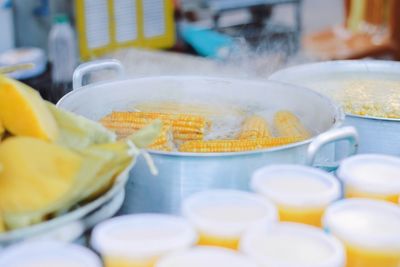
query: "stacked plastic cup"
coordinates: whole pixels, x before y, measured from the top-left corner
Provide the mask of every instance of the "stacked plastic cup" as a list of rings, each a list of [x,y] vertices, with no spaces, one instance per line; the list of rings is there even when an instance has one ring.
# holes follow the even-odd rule
[[[212,247],[208,247],[207,246],[190,249],[181,253],[173,254],[162,259],[156,264],[156,267],[223,267],[259,267],[255,263],[250,260],[243,255],[236,252],[232,250],[222,248]]]
[[[347,267],[400,267],[400,206],[385,201],[364,199],[347,199],[337,202],[327,209],[324,219],[324,226],[326,230],[334,235],[342,241],[345,245],[347,253]]]
[[[256,171],[253,175],[251,183],[251,189],[269,199],[277,205],[279,212],[279,217],[281,221],[295,222],[307,224],[320,227],[322,215],[327,207],[333,202],[341,197],[341,193],[340,184],[334,176],[321,170],[299,165],[276,165],[262,168]]]
[[[117,217],[101,223],[94,228],[91,241],[92,247],[101,254],[106,267],[134,266],[137,267],[153,267],[159,258],[167,254],[189,248],[196,243],[197,239],[196,233],[192,226],[185,220],[176,216],[153,214],[140,214]]]
[[[184,216],[194,225],[199,234],[199,245],[209,245],[237,249],[240,238],[245,230],[257,224],[266,224],[277,221],[277,211],[275,205],[264,198],[253,193],[231,190],[212,190],[205,191],[195,194],[184,200],[182,211]]]
[[[241,251],[254,260],[262,267],[322,267],[345,267],[345,255],[343,245],[335,238],[327,234],[319,228],[307,225],[295,223],[285,223],[277,223],[272,225],[253,228],[246,232],[240,243],[240,247]]]
[[[102,267],[102,264],[98,256],[87,248],[78,245],[56,242],[47,242],[35,242],[23,243],[9,247],[1,252],[0,257],[0,266],[3,267]]]
[[[400,195],[400,159],[396,157],[383,155],[371,154],[364,154],[351,157],[343,160],[338,171],[338,177],[343,181],[345,189],[345,196],[348,198],[365,198],[386,200],[390,202],[397,203]]]

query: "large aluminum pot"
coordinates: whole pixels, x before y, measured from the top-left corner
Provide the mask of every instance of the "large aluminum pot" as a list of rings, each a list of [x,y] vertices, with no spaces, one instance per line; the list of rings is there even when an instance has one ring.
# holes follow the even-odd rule
[[[321,134],[309,140],[281,147],[256,151],[236,153],[186,153],[149,151],[159,171],[159,176],[152,176],[144,160],[140,158],[133,169],[126,190],[127,194],[122,213],[155,212],[179,213],[181,200],[188,195],[201,190],[213,188],[233,188],[247,190],[250,176],[254,170],[267,164],[282,163],[313,164],[317,156],[326,165],[336,165],[333,161],[332,143],[341,140],[348,140],[350,145],[350,154],[354,154],[357,146],[357,134],[353,128],[339,128],[344,118],[342,110],[325,97],[307,89],[278,83],[201,77],[155,77],[121,80],[82,86],[82,79],[87,73],[104,68],[112,68],[120,73],[122,69],[118,62],[101,61],[94,63],[87,63],[78,68],[75,73],[75,89],[60,100],[57,106],[97,121],[115,109],[119,110],[131,107],[133,101],[138,102],[184,99],[217,104],[223,102],[265,107],[272,109],[289,109],[300,115],[307,126]]]
[[[388,61],[368,60],[349,60],[345,61],[332,61],[308,64],[292,67],[278,71],[270,76],[270,80],[285,82],[295,85],[316,89],[314,84],[320,83],[322,87],[330,79],[334,78],[340,80],[351,79],[353,81],[358,78],[398,80],[400,84],[400,63]],[[367,116],[362,116],[347,114],[344,125],[354,126],[357,130],[360,138],[359,153],[380,153],[394,155],[400,155],[400,120]],[[337,154],[343,154],[344,147],[338,145]]]

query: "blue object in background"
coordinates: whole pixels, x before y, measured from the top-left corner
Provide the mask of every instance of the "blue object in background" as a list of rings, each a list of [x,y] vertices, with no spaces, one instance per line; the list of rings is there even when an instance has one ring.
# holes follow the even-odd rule
[[[224,54],[220,51],[229,51],[233,47],[234,43],[234,39],[231,37],[210,29],[203,28],[193,25],[186,23],[179,25],[179,30],[180,34],[184,41],[191,45],[196,52],[200,55],[211,58],[219,59],[223,58]]]
[[[40,0],[39,2],[39,6],[35,7],[33,11],[36,16],[40,17],[44,17],[49,16],[50,13],[49,2],[48,0]]]
[[[6,0],[2,2],[0,0],[0,8],[9,9],[7,8],[12,8],[12,0]]]

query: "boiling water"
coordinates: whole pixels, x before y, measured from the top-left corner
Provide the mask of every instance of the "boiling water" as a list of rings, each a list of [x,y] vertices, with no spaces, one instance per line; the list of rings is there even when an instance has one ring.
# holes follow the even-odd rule
[[[338,102],[342,104],[346,112],[355,115],[366,115],[375,117],[392,118],[400,118],[400,82],[398,78],[393,75],[380,75],[375,74],[373,79],[369,74],[361,74],[353,75],[334,75],[327,77],[319,77],[318,80],[314,79],[300,82],[305,86],[313,89],[333,98]]]
[[[166,101],[158,101],[131,103],[128,108],[123,108],[117,111],[135,111],[154,112],[175,113],[199,115],[204,116],[211,121],[211,127],[205,131],[204,140],[217,140],[236,139],[240,132],[243,122],[246,117],[254,115],[261,116],[266,120],[269,130],[272,134],[277,136],[274,130],[273,123],[273,117],[277,109],[271,108],[254,104],[240,102],[234,103],[230,103],[222,101],[217,102],[214,100],[207,102],[207,104],[199,102],[193,102],[193,100],[183,98],[175,101],[170,100]],[[299,117],[303,124],[304,122],[300,115]],[[308,129],[313,133],[313,129]],[[308,128],[308,125],[304,125]]]

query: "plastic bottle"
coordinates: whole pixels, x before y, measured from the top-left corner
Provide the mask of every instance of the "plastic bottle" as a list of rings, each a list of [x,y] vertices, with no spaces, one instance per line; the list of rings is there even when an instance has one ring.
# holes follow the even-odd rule
[[[1,35],[0,42],[0,52],[1,52],[5,51],[14,47],[14,30],[13,23],[12,2],[9,0],[0,0],[0,31]]]
[[[71,83],[74,69],[76,67],[77,63],[76,40],[74,31],[70,25],[68,17],[62,14],[56,16],[52,27],[49,36],[49,58],[52,64],[52,80],[54,84],[63,84],[65,85]]]

